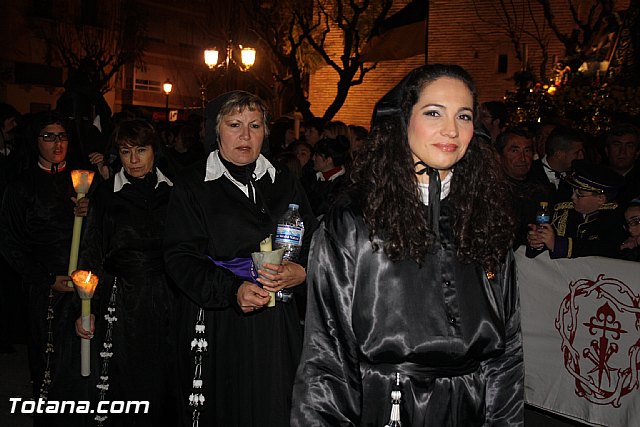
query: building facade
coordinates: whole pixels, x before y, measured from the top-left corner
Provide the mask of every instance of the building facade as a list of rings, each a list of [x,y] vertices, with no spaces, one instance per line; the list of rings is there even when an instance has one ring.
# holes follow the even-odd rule
[[[163,116],[167,100],[161,85],[168,79],[173,83],[173,89],[168,99],[170,109],[179,109],[184,115],[201,108],[203,87],[207,100],[225,88],[241,87],[260,93],[241,73],[236,73],[234,82],[224,73],[210,71],[203,62],[203,49],[214,45],[223,50],[230,27],[235,28],[237,39],[249,33],[236,18],[236,12],[221,3],[238,4],[208,0],[131,0],[145,17],[145,46],[141,69],[129,63],[118,72],[104,96],[114,112],[132,108],[146,109],[158,119]],[[545,23],[539,7],[508,24],[498,8],[500,2],[492,0],[430,0],[429,5],[428,28],[428,62],[457,63],[469,70],[476,80],[481,101],[501,99],[507,91],[515,88],[514,74],[526,65],[539,75],[541,51],[533,34],[547,43],[548,60],[547,69],[549,78],[557,58],[563,58],[564,48]],[[45,39],[36,29],[44,27],[53,27],[60,21],[69,25],[106,26],[116,14],[121,1],[103,2],[96,0],[15,0],[4,4],[4,17],[0,32],[4,47],[0,51],[0,101],[11,103],[22,113],[54,108],[68,74]],[[334,119],[368,127],[375,102],[413,68],[425,63],[425,54],[420,54],[403,60],[378,62],[376,68],[365,76],[364,84],[352,87],[344,105]],[[313,114],[321,117],[336,95],[337,74],[326,65],[316,71],[309,79],[309,97]],[[569,32],[574,24],[566,0],[553,0],[552,4],[556,22],[562,32]],[[508,34],[508,28],[517,28],[522,37],[521,58],[517,57],[515,48]],[[249,75],[267,71],[269,66],[258,45],[256,68]],[[341,43],[339,31],[328,34],[332,55],[338,55]],[[508,0],[515,10],[525,10],[528,5],[538,3],[531,0]],[[573,0],[580,13],[585,13],[595,0]],[[392,11],[401,10],[410,0],[397,0]],[[625,9],[629,1],[618,1],[616,8]]]

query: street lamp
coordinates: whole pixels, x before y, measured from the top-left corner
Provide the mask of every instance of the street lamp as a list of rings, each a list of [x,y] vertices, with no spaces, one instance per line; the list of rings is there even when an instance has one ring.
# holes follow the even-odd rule
[[[209,48],[204,51],[204,63],[211,69],[224,67],[227,71],[231,62],[232,62],[238,66],[242,71],[246,71],[254,65],[256,57],[256,52],[255,48],[245,47],[238,45],[240,52],[241,60],[239,64],[232,56],[234,47],[233,42],[229,40],[226,46],[226,59],[218,65],[219,53],[216,48]]]
[[[166,96],[166,121],[168,124],[169,120],[169,96],[172,90],[173,85],[169,79],[168,79],[164,82],[163,87],[163,91],[165,92]]]
[[[227,74],[231,64],[235,64],[241,71],[247,71],[255,64],[256,54],[256,49],[249,47],[244,47],[240,45],[235,46],[231,40],[229,40],[226,45],[225,50],[226,56],[223,61],[219,63],[219,51],[215,48],[209,48],[204,50],[204,61],[208,68],[212,70],[220,68],[224,68]],[[206,79],[203,79],[201,87],[201,98],[203,114],[206,102]],[[238,49],[240,52],[240,62],[238,62],[234,59],[233,54],[234,49]],[[227,75],[226,80],[228,87],[228,73]]]

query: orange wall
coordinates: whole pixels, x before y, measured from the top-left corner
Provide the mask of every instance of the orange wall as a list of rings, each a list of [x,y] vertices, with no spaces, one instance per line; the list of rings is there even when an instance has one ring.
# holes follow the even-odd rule
[[[447,1],[431,1],[429,25],[429,62],[456,63],[464,67],[472,74],[478,86],[480,101],[501,99],[508,90],[514,89],[513,74],[523,66],[516,58],[515,52],[508,37],[500,28],[500,20],[494,8],[497,2],[493,0],[451,0]],[[379,63],[377,69],[366,75],[364,84],[352,88],[344,106],[334,119],[369,127],[370,118],[375,102],[399,81],[410,70],[424,63],[424,55],[420,55],[404,60]],[[314,115],[321,116],[335,96],[337,76],[329,67],[323,67],[311,77],[310,98]],[[566,0],[557,0],[552,3],[556,21],[561,28],[567,31],[573,26]],[[564,54],[564,48],[547,28],[546,33],[551,41],[549,48],[549,70],[554,54],[561,58]],[[537,74],[541,57],[533,41],[529,39],[529,61],[533,70]],[[497,72],[498,57],[501,53],[508,55],[508,72],[502,74]],[[527,18],[522,24],[522,28],[533,29],[532,20]],[[618,8],[625,9],[629,1],[619,1]],[[543,22],[540,8],[537,21]],[[515,5],[522,4],[524,0],[514,0]],[[593,2],[588,0],[582,0],[585,6]],[[334,39],[334,44],[340,43]]]

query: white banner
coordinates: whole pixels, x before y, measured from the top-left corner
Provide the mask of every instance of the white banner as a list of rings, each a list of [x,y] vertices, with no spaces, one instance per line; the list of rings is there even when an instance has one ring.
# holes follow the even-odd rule
[[[640,361],[640,263],[597,257],[551,260],[546,252],[533,259],[526,258],[522,246],[516,254],[522,311],[525,369],[525,400],[531,405],[596,426],[628,427],[640,425],[640,394],[639,387]]]

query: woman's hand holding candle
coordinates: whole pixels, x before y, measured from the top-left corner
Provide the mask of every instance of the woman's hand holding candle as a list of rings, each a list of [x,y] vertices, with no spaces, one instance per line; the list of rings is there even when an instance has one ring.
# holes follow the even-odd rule
[[[273,251],[271,235],[270,235],[260,242],[260,252],[271,252]],[[269,307],[275,307],[275,291],[269,291],[269,295],[270,299],[267,305]],[[263,270],[259,268],[258,272],[259,276]],[[258,282],[262,283],[258,277]]]
[[[306,272],[303,266],[296,263],[285,260],[282,265],[266,263],[262,266],[266,269],[277,272],[274,274],[264,269],[258,270],[259,277],[258,280],[263,286],[263,288],[273,292],[277,292],[285,288],[290,288],[298,285],[304,282],[306,278]]]
[[[75,197],[71,197],[71,200],[75,203],[74,210],[74,216],[79,217],[86,217],[88,213],[89,204],[89,200],[87,197],[83,197],[79,199]]]
[[[95,317],[92,313],[90,316],[90,331],[85,330],[82,326],[82,317],[78,318],[75,323],[75,327],[76,335],[81,338],[86,339],[92,339],[95,331]]]
[[[55,281],[51,286],[51,289],[57,292],[74,292],[74,288],[67,285],[67,283],[71,280],[70,276],[57,275]]]
[[[251,282],[245,281],[239,286],[237,294],[237,302],[244,313],[251,312],[263,307],[270,302],[270,293],[264,289]]]

